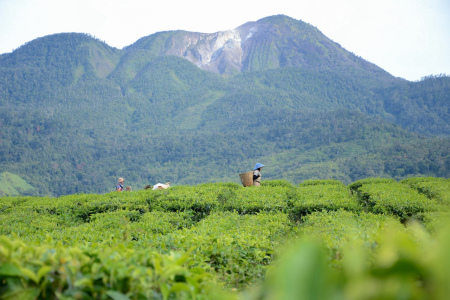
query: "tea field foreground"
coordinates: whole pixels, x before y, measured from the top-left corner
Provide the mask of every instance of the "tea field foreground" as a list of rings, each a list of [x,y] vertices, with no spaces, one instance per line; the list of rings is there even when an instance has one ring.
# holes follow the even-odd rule
[[[102,195],[80,194],[56,198],[42,197],[0,197],[0,299],[305,299],[446,299],[450,293],[450,229],[450,179],[422,177],[398,181],[381,178],[370,178],[357,181],[347,186],[336,180],[311,180],[295,186],[283,180],[265,181],[260,188],[244,188],[234,183],[203,184],[195,186],[179,186],[163,191],[114,192]]]

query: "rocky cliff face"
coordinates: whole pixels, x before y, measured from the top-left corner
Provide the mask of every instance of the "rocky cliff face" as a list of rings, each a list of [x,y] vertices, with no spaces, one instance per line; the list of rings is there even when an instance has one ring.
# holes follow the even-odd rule
[[[248,71],[269,69],[283,67],[299,67],[310,69],[356,68],[387,75],[383,70],[343,49],[339,44],[335,43],[322,34],[317,28],[303,22],[282,15],[269,17],[253,22],[249,22],[234,29],[209,34],[181,31],[163,32],[154,34],[143,38],[125,49],[130,51],[140,49],[150,50],[154,54],[158,56],[165,55],[173,55],[182,57],[192,62],[202,69],[222,74],[233,74]]]

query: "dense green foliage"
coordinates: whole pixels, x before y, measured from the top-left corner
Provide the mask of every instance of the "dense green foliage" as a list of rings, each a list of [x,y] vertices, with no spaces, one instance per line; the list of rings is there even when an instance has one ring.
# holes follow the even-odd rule
[[[330,261],[322,243],[309,240],[303,241],[291,249],[277,267],[268,277],[264,284],[252,294],[252,299],[355,299],[431,299],[442,300],[447,299],[450,291],[449,269],[450,263],[448,252],[450,245],[450,232],[447,227],[436,239],[431,239],[419,226],[412,226],[406,230],[396,229],[387,229],[375,238],[375,243],[369,243],[373,248],[350,243],[336,256],[339,261],[339,267],[329,268]],[[343,219],[339,219],[344,227],[348,223]]]
[[[217,295],[221,290],[231,291],[247,289],[264,280],[267,268],[273,265],[283,270],[282,262],[277,263],[279,257],[290,257],[283,245],[295,243],[298,238],[312,237],[320,241],[322,246],[310,254],[323,260],[323,266],[301,256],[327,275],[330,267],[343,276],[344,281],[327,277],[325,286],[345,294],[347,289],[355,289],[354,293],[367,284],[353,279],[350,271],[365,265],[358,273],[369,281],[376,277],[382,287],[386,280],[392,280],[392,269],[379,261],[386,251],[414,251],[407,264],[420,265],[429,272],[417,277],[414,272],[406,276],[405,289],[419,299],[424,292],[414,280],[427,280],[440,287],[440,283],[429,274],[437,272],[434,266],[418,256],[429,243],[426,239],[435,238],[450,219],[449,202],[443,201],[448,195],[448,181],[430,177],[408,179],[399,183],[392,179],[372,178],[356,182],[347,187],[337,180],[310,180],[296,186],[282,180],[265,181],[263,186],[245,188],[234,183],[203,184],[195,186],[180,186],[161,191],[148,190],[97,195],[81,194],[58,197],[0,197],[0,298],[9,299],[20,297],[24,299],[192,299],[231,298],[235,296]],[[269,275],[269,282],[253,292],[255,297],[266,294],[265,289],[282,288],[273,286]],[[430,234],[416,228],[414,220],[421,222]],[[386,239],[393,236],[403,236],[392,245]],[[384,275],[372,273],[381,268],[388,268]],[[427,190],[417,190],[417,184],[427,186]],[[383,287],[378,293],[388,293],[389,289]],[[324,278],[313,277],[317,285]],[[355,250],[360,260],[354,261]]]
[[[399,183],[391,179],[372,178],[353,183],[348,187],[336,180],[311,180],[296,186],[282,180],[266,181],[261,188],[245,188],[233,183],[202,184],[195,186],[180,186],[161,191],[114,192],[102,195],[82,194],[59,197],[0,197],[0,249],[0,294],[4,297],[22,297],[26,299],[75,299],[86,297],[97,299],[201,299],[219,296],[213,294],[221,284],[227,290],[247,288],[263,280],[268,266],[285,253],[282,246],[303,237],[314,237],[322,242],[330,266],[340,272],[349,268],[346,256],[351,246],[369,255],[376,255],[385,245],[379,246],[381,236],[392,232],[415,237],[400,221],[419,220],[434,235],[446,226],[450,216],[449,202],[434,200],[448,197],[448,182],[439,178],[412,178]],[[416,183],[426,183],[429,191],[440,191],[434,193],[415,190]]]
[[[0,288],[2,299],[165,299],[173,298],[180,299],[199,298],[203,298],[207,291],[212,288],[212,281],[209,275],[201,268],[188,268],[184,265],[190,261],[188,254],[183,255],[176,253],[161,255],[154,251],[128,249],[120,245],[113,247],[98,245],[91,247],[69,248],[59,244],[50,248],[46,246],[28,246],[19,241],[13,241],[2,236],[0,247],[1,257],[0,278],[8,278],[0,284]]]
[[[441,73],[441,75],[424,77],[420,82],[406,82],[385,90],[381,94],[385,99],[385,106],[386,112],[390,113],[396,117],[395,122],[412,131],[429,134],[444,135],[448,136],[450,132],[449,117],[449,108],[450,78]]]

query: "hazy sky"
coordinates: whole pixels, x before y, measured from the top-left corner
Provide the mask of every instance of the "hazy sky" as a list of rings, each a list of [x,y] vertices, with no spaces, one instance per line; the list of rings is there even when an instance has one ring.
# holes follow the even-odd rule
[[[393,75],[411,80],[417,80],[424,76],[443,73],[450,74],[450,0],[275,0],[250,1],[246,0],[209,1],[199,0],[13,0],[0,0],[0,53],[6,53],[35,38],[55,33],[66,32],[80,32],[89,33],[117,48],[121,48],[130,44],[142,37],[159,31],[183,29],[184,30],[210,33],[234,28],[248,21],[254,21],[270,15],[283,14],[309,23],[315,26],[327,36],[348,50],[383,68]]]

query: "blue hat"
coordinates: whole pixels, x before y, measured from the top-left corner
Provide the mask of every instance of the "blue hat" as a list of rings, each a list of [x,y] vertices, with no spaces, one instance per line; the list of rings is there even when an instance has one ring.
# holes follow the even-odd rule
[[[256,163],[255,168],[254,166],[254,170],[264,167],[264,165],[259,163]]]

